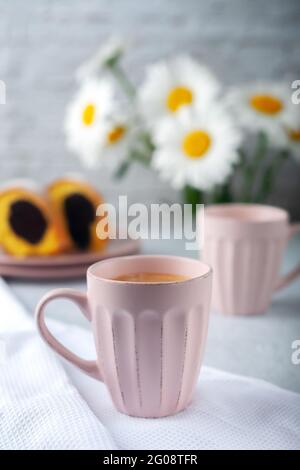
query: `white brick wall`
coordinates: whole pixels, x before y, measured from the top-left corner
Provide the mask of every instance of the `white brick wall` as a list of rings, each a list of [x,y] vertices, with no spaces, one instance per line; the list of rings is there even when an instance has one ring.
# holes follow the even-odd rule
[[[182,51],[189,51],[209,64],[226,84],[230,84],[259,78],[292,80],[300,77],[299,46],[300,0],[152,0],[148,2],[141,0],[0,0],[0,78],[7,83],[7,105],[0,105],[0,180],[18,176],[35,177],[44,182],[66,171],[82,171],[76,160],[65,151],[61,125],[65,106],[74,91],[73,73],[77,66],[97,49],[98,45],[112,33],[118,32],[134,39],[135,46],[126,62],[126,67],[137,81],[141,79],[144,65],[159,58]],[[152,197],[169,197],[169,190],[150,173],[136,166],[117,189],[133,193],[133,198]],[[300,217],[299,196],[300,167],[291,162],[283,173],[274,200],[288,206]],[[109,182],[103,173],[88,175],[99,184],[110,198],[116,189],[116,183]]]

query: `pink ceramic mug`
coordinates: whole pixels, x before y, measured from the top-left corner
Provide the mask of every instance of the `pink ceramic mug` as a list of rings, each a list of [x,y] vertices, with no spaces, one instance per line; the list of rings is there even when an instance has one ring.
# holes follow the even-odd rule
[[[92,265],[87,272],[87,294],[67,289],[54,290],[44,296],[37,307],[36,314],[37,325],[41,335],[52,349],[89,375],[105,383],[118,410],[131,416],[146,417],[161,417],[176,413],[184,409],[191,400],[201,365],[207,334],[212,278],[211,268],[200,261],[173,256],[130,256],[105,260]],[[45,307],[52,299],[66,298],[75,302],[92,324],[97,356],[95,361],[84,360],[70,351],[55,339],[46,326],[44,318]],[[154,272],[183,275],[189,278],[183,281],[160,283],[148,283],[120,281],[113,280],[116,276],[138,272]]]
[[[239,315],[260,314],[266,311],[270,303],[273,292],[283,287],[300,275],[300,266],[290,273],[280,278],[279,273],[283,254],[290,237],[300,231],[300,224],[290,225],[288,213],[282,209],[269,206],[250,204],[223,204],[210,206],[205,209],[205,224],[204,247],[201,258],[212,266],[214,274],[212,305],[215,310],[228,315]]]

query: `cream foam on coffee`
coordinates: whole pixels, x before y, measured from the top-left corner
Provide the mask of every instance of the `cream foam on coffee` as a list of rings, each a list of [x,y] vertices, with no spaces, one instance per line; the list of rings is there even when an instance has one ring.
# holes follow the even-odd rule
[[[177,282],[184,281],[189,279],[189,277],[181,275],[168,273],[144,272],[140,272],[136,273],[124,274],[113,278],[113,280],[120,281],[131,282],[152,283]]]

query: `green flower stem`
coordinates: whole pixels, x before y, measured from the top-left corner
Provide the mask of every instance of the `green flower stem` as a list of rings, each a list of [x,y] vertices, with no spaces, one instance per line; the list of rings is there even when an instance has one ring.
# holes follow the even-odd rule
[[[147,131],[143,131],[140,135],[140,138],[143,144],[144,144],[148,151],[152,153],[155,149],[155,147],[153,143],[150,135]]]
[[[129,154],[127,160],[126,160],[121,164],[117,170],[114,175],[115,178],[120,179],[126,174],[130,167],[133,162],[138,162],[146,166],[149,166],[151,161],[151,155],[143,153],[142,152],[135,149],[133,149]]]
[[[139,150],[135,149],[132,149],[129,155],[129,160],[133,161],[137,161],[145,165],[145,166],[149,166],[151,161],[151,153],[144,153]]]
[[[127,160],[122,163],[114,174],[114,176],[116,179],[120,179],[125,176],[125,175],[129,169],[131,164],[131,161],[129,160]]]
[[[282,166],[286,160],[288,158],[289,154],[288,150],[282,150],[278,152],[278,153],[271,163],[266,169],[261,179],[261,184],[255,202],[263,202],[268,196],[272,191],[277,177]]]
[[[194,216],[197,208],[197,204],[203,204],[204,202],[204,197],[203,192],[193,187],[186,185],[183,189],[183,199],[184,203],[188,204],[192,204],[192,209]]]
[[[244,174],[244,188],[242,198],[244,202],[251,202],[252,198],[252,189],[259,172],[261,163],[263,160],[266,154],[268,146],[268,140],[266,134],[262,132],[258,133],[256,149],[254,156],[251,162],[245,162],[244,169],[242,166],[242,170]]]
[[[126,74],[118,61],[111,62],[108,66],[115,78],[120,85],[120,86],[129,98],[132,99],[134,98],[136,94],[136,90],[134,86],[128,78]]]
[[[231,187],[231,179],[230,179],[222,185],[217,186],[215,189],[212,193],[211,198],[211,203],[216,204],[224,203],[228,203],[233,201],[233,197]]]
[[[239,157],[240,157],[239,161],[235,164],[234,168],[235,170],[239,170],[245,168],[247,165],[247,157],[246,153],[243,148],[239,148],[238,151]]]
[[[139,162],[145,166],[149,167],[151,162],[152,154],[154,147],[151,141],[150,136],[146,132],[139,135],[140,142],[143,144],[142,150],[141,148],[132,148],[129,153],[126,160],[121,164],[115,173],[115,178],[119,179],[123,177],[127,172],[133,162]]]

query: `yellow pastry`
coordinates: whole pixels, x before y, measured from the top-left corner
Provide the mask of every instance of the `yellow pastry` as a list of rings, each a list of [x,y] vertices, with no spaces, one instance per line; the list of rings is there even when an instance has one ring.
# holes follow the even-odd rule
[[[99,219],[96,218],[96,212],[97,208],[103,201],[102,196],[92,187],[86,182],[66,177],[55,181],[47,187],[47,196],[54,207],[60,214],[64,222],[64,227],[69,239],[70,244],[74,250],[100,251],[107,245],[107,239],[102,239],[97,236],[96,229]]]
[[[49,255],[58,253],[66,249],[68,240],[64,233],[63,225],[58,216],[54,214],[46,200],[37,193],[35,191],[20,187],[10,187],[0,192],[0,244],[4,251],[13,255],[19,256],[42,255]]]

